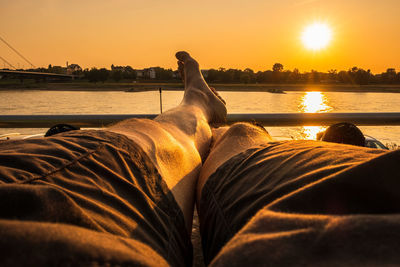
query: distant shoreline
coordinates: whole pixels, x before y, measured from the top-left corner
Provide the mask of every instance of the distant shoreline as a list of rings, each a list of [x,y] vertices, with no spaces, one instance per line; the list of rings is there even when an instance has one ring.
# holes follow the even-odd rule
[[[183,90],[183,85],[180,83],[99,83],[74,82],[70,83],[42,83],[12,84],[0,83],[0,91],[23,90],[34,90],[57,91],[127,91],[136,92],[155,91],[160,89],[168,91],[179,91]],[[219,91],[255,92],[264,92],[279,93],[287,91],[310,91],[333,92],[353,92],[400,93],[400,85],[384,85],[380,84],[366,85],[332,84],[210,84]]]

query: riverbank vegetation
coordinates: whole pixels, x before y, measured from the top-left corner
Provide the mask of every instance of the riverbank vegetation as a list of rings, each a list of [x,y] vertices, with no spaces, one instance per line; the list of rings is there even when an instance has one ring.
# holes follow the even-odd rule
[[[250,69],[241,70],[233,69],[225,69],[221,68],[217,70],[213,69],[207,71],[207,76],[206,80],[210,82],[237,83],[286,83],[303,84],[307,83],[318,84],[322,83],[339,84],[356,84],[360,85],[375,84],[400,84],[400,72],[397,73],[394,68],[390,68],[385,72],[378,74],[373,74],[370,70],[366,70],[356,67],[354,67],[346,71],[329,70],[328,72],[320,72],[313,70],[309,72],[305,72],[301,73],[298,69],[290,70],[284,70],[283,65],[279,63],[273,65],[272,70],[261,71],[255,72]]]
[[[368,70],[356,67],[351,68],[347,70],[339,70],[333,69],[323,72],[313,70],[306,72],[301,72],[297,69],[287,71],[281,63],[274,63],[271,69],[256,72],[251,69],[247,68],[243,70],[239,69],[231,69],[221,68],[217,69],[201,70],[207,82],[214,83],[230,83],[253,84],[259,83],[268,84],[303,84],[308,83],[318,84],[322,83],[339,84],[356,84],[360,85],[375,84],[400,84],[400,72],[396,72],[395,68],[389,68],[384,72],[375,74]],[[180,78],[178,71],[159,67],[155,67],[138,70],[128,66],[117,66],[111,65],[110,69],[102,68],[81,69],[78,64],[71,64],[67,68],[49,65],[48,68],[27,69],[26,71],[43,72],[61,74],[70,74],[75,75],[77,79],[95,83],[102,82],[130,82],[135,81],[144,82],[149,81],[178,82]],[[7,75],[2,78],[7,80]]]
[[[285,70],[283,64],[275,63],[270,70],[256,72],[248,68],[243,70],[221,68],[217,69],[201,70],[207,82],[219,90],[234,91],[268,91],[272,92],[291,91],[307,91],[312,90],[354,92],[400,92],[400,73],[393,68],[389,68],[385,72],[378,74],[373,74],[370,70],[354,67],[348,70],[330,70],[326,72],[313,71],[307,72],[301,72],[297,69],[291,70]],[[74,80],[70,81],[60,80],[52,80],[40,78],[22,80],[17,77],[3,75],[0,81],[0,88],[5,89],[19,88],[24,89],[65,90],[127,90],[134,91],[155,90],[161,87],[167,90],[182,90],[181,78],[178,71],[159,67],[149,68],[140,70],[134,69],[130,66],[116,66],[112,65],[110,69],[102,68],[81,69],[78,65],[72,63],[74,69],[48,65],[48,68],[29,69],[29,71],[74,75]]]

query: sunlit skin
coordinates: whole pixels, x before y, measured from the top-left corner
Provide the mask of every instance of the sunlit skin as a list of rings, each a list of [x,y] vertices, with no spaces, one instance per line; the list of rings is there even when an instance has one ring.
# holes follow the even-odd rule
[[[329,104],[326,96],[321,92],[306,92],[301,99],[301,102],[299,106],[299,111],[303,113],[320,113],[329,112],[333,110],[333,109]],[[303,126],[300,131],[305,139],[311,139],[315,140],[317,134],[325,129],[325,127],[319,126]]]
[[[161,114],[153,120],[133,119],[120,122],[108,128],[107,130],[125,135],[139,145],[152,161],[182,210],[189,234],[192,228],[195,189],[202,162],[208,152],[212,133],[209,123],[220,123],[225,121],[227,111],[224,102],[220,96],[205,83],[199,68],[199,64],[185,52],[178,52],[176,56],[180,72],[185,84],[185,93],[181,104]]]
[[[329,26],[323,23],[316,22],[306,27],[302,34],[302,41],[304,45],[307,49],[313,50],[315,51],[320,50],[328,46],[332,38],[332,32]]]

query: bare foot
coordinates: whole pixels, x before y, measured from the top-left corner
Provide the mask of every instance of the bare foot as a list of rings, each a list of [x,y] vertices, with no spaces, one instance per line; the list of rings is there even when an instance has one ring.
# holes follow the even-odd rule
[[[214,88],[210,88],[205,81],[201,73],[198,62],[191,57],[187,52],[182,51],[175,54],[178,61],[178,69],[185,84],[185,94],[183,102],[188,104],[195,105],[202,109],[207,118],[209,123],[218,123],[225,122],[227,112],[225,102],[220,95],[216,92]]]

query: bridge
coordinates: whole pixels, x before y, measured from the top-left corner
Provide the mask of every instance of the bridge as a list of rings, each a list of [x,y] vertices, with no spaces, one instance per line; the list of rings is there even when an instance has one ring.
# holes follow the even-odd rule
[[[5,59],[4,58],[0,56],[0,59],[14,70],[6,69],[0,69],[0,79],[4,76],[13,77],[21,79],[31,78],[36,79],[56,78],[59,79],[74,79],[76,75],[60,74],[52,73],[38,72],[26,71],[16,70],[16,68]],[[34,68],[36,67],[32,64],[32,63],[5,40],[3,39],[5,38],[0,37],[0,41],[1,41],[21,58],[30,65]]]
[[[8,70],[0,69],[0,76],[9,76],[21,79],[31,78],[34,79],[48,78],[69,79],[73,79],[77,76],[74,75],[62,74],[49,73],[41,72],[23,71],[15,70]]]

